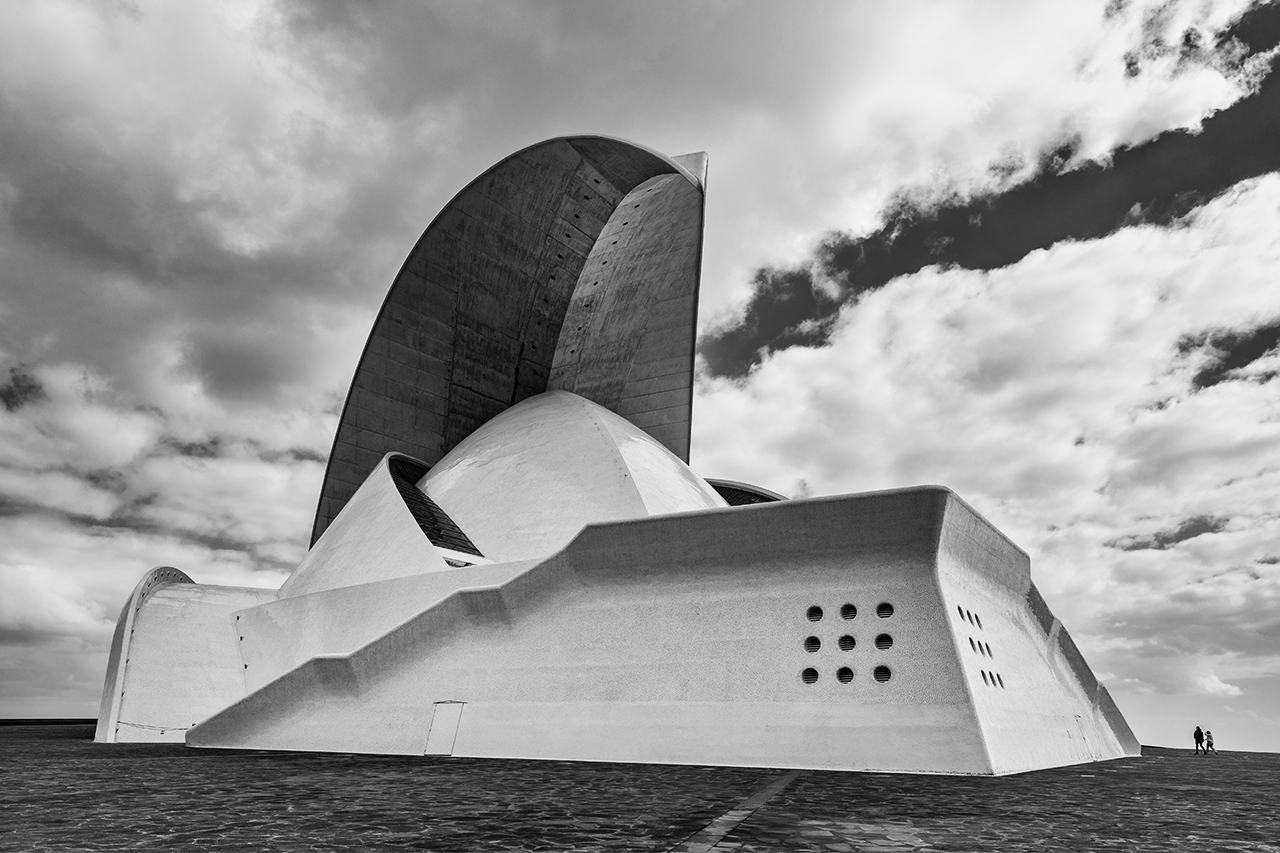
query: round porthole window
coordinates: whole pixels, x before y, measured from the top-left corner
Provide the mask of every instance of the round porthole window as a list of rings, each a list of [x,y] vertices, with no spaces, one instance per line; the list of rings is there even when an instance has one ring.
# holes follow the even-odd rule
[[[839,648],[843,651],[849,651],[854,649],[856,645],[856,642],[854,637],[850,635],[844,635],[839,638],[838,643]]]
[[[821,607],[815,605],[808,608],[806,615],[808,620],[812,622],[820,621],[823,617],[823,611]]]
[[[819,677],[818,671],[813,668],[805,668],[801,674],[802,681],[806,684],[813,684],[817,682]]]
[[[851,603],[845,603],[841,609],[841,617],[846,620],[853,620],[857,615],[857,607]]]
[[[893,640],[891,636],[887,634],[879,634],[875,640],[875,645],[877,649],[886,650],[893,646]]]
[[[878,618],[888,618],[893,616],[895,611],[892,604],[885,602],[878,605],[876,611]]]
[[[851,668],[847,667],[841,667],[836,673],[838,681],[843,684],[849,684],[853,679],[853,672]]]
[[[876,667],[873,673],[873,677],[877,682],[882,683],[888,682],[892,676],[891,670],[886,666],[881,665]]]
[[[815,653],[821,648],[821,642],[819,638],[815,636],[810,636],[805,639],[803,644],[806,652]]]

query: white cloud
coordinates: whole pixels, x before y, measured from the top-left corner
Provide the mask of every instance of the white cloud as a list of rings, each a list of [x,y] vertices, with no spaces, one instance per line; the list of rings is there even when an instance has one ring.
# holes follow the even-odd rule
[[[1223,682],[1216,674],[1208,673],[1196,678],[1194,683],[1199,690],[1207,695],[1226,696],[1239,696],[1245,692],[1237,686]]]

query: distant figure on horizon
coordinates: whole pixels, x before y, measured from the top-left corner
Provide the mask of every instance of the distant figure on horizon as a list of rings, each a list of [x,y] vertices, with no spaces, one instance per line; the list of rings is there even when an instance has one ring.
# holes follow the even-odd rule
[[[1195,744],[1195,754],[1200,754],[1203,748],[1202,746],[1204,739],[1204,735],[1200,727],[1197,725],[1193,733],[1193,737]]]
[[[1206,729],[1204,737],[1204,748],[1205,754],[1212,752],[1216,753],[1214,746],[1213,736],[1211,731],[1207,730]]]

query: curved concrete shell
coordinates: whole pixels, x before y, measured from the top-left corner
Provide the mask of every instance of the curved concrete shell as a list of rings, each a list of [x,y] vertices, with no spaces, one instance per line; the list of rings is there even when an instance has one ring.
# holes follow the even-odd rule
[[[728,506],[718,493],[661,444],[628,421],[577,395],[557,390],[531,398],[506,411],[465,439],[425,476],[419,485],[458,525],[485,557],[500,561],[544,558],[564,547],[585,525]]]
[[[705,154],[674,160],[632,143],[596,136],[558,138],[526,148],[495,165],[460,192],[426,229],[393,283],[372,330],[350,388],[324,478],[311,539],[313,545],[386,452],[403,452],[433,465],[466,436],[511,405],[549,389],[569,390],[633,421],[683,460],[688,461],[694,348],[703,225]]]

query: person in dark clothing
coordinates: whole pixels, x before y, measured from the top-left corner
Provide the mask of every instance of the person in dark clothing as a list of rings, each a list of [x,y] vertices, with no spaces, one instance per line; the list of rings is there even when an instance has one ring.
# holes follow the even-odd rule
[[[1204,739],[1204,735],[1200,727],[1197,725],[1193,733],[1193,737],[1195,745],[1195,754],[1200,754],[1202,751],[1202,746]]]

